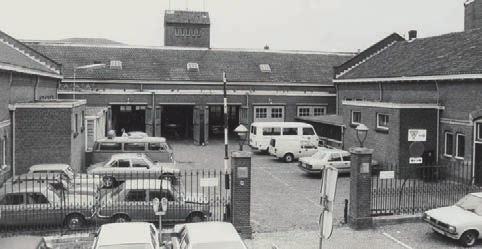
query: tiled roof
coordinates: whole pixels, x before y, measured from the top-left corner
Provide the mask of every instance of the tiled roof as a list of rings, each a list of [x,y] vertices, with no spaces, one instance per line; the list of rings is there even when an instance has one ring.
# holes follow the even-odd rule
[[[399,41],[345,73],[336,79],[388,78],[397,77],[454,75],[473,74],[478,74],[482,73],[482,28],[470,31],[446,34],[439,36],[417,39],[410,41]]]
[[[31,74],[36,72],[42,74],[42,73],[55,75],[60,76],[60,66],[44,56],[33,50],[24,44],[18,41],[4,33],[0,31],[0,64],[4,67],[16,71],[26,72],[27,69]]]
[[[167,23],[181,23],[202,24],[210,24],[209,12],[188,11],[172,10],[167,10],[165,13],[164,22]]]
[[[290,82],[331,84],[333,75],[333,66],[340,64],[349,59],[354,54],[348,53],[341,54],[327,53],[304,53],[261,51],[223,50],[211,49],[169,48],[164,47],[152,48],[146,48],[123,46],[86,46],[35,44],[29,44],[35,49],[59,62],[63,65],[63,73],[65,78],[72,78],[74,65],[79,66],[95,63],[104,63],[108,66],[104,69],[90,70],[77,70],[77,78],[105,80],[147,80],[170,81],[222,81],[222,71],[226,71],[228,81],[241,82]],[[109,69],[110,60],[118,60],[122,62],[122,69]],[[271,73],[261,72],[258,64],[269,64],[271,68]],[[188,71],[186,64],[190,62],[198,63],[199,71],[194,70]]]

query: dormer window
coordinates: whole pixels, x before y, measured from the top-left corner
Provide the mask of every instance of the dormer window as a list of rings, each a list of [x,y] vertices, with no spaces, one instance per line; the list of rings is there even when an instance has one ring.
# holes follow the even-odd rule
[[[270,65],[268,64],[260,64],[259,67],[261,72],[268,73],[272,72],[271,71]]]
[[[197,72],[199,71],[199,67],[198,63],[190,62],[188,63],[187,64],[187,70],[190,72]]]
[[[116,60],[111,60],[110,63],[110,69],[122,69],[122,61]]]

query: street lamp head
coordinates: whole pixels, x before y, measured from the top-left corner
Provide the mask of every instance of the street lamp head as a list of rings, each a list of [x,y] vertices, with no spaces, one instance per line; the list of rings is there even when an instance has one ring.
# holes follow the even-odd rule
[[[241,151],[243,150],[243,145],[245,142],[247,138],[247,135],[249,131],[243,124],[240,124],[239,126],[234,129],[234,133],[235,131],[239,137],[240,152]]]
[[[360,147],[364,147],[364,145],[363,145],[366,139],[369,128],[365,125],[364,124],[360,124],[354,129],[356,130],[356,134],[358,142],[360,143]]]

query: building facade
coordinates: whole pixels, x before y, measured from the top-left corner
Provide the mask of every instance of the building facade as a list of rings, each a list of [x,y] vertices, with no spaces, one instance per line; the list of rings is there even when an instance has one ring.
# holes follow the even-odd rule
[[[186,11],[180,11],[166,10],[164,17],[164,45],[167,46],[190,47],[199,47],[210,48],[210,20],[208,12]]]
[[[482,1],[480,0],[467,0],[464,5],[464,29],[467,30],[473,29],[480,28],[482,27]]]

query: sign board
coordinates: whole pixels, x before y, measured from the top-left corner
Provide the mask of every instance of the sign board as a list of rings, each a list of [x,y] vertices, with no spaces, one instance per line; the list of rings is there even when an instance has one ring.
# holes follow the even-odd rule
[[[391,179],[395,178],[395,171],[380,171],[379,174],[379,179]]]
[[[409,160],[409,164],[421,164],[423,161],[422,157],[410,157]]]
[[[248,178],[248,167],[238,167],[237,170],[237,178]]]
[[[360,173],[364,174],[368,174],[369,173],[369,169],[370,165],[369,163],[361,163]]]
[[[333,229],[333,216],[332,212],[326,211],[326,210],[321,213],[319,222],[320,228],[320,236],[324,239],[328,239],[331,237]]]
[[[420,142],[425,142],[427,137],[427,130],[423,129],[409,129],[408,132],[408,141],[410,142],[414,141],[413,142],[419,141]]]
[[[219,179],[217,178],[201,178],[199,182],[200,186],[203,187],[215,187],[219,185]]]
[[[336,188],[338,173],[338,169],[335,168],[330,166],[328,166],[323,168],[322,175],[321,189],[320,194],[323,199],[326,195],[327,201],[331,202],[334,201]]]

